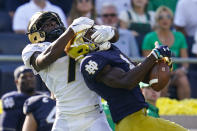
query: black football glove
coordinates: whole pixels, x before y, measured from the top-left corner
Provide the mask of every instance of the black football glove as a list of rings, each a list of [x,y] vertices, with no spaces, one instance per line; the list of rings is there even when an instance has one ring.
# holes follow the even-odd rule
[[[171,52],[169,48],[167,47],[169,46],[162,46],[164,45],[161,46],[157,43],[159,42],[155,42],[155,48],[153,49],[151,53],[155,56],[156,59],[161,59],[165,57],[166,57],[170,58],[171,56]]]

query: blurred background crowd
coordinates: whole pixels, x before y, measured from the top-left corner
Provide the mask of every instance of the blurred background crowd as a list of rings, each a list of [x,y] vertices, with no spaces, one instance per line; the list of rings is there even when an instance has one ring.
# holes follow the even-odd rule
[[[154,47],[154,42],[157,41],[163,45],[167,45],[173,51],[173,57],[182,58],[196,58],[197,52],[197,18],[195,14],[197,11],[197,0],[0,0],[0,55],[21,55],[22,50],[28,42],[27,36],[25,35],[30,17],[36,12],[41,11],[53,11],[59,14],[65,26],[68,27],[74,19],[81,16],[85,16],[95,20],[96,24],[102,24],[117,27],[120,36],[119,41],[114,44],[127,55],[132,58],[140,57],[144,57],[148,55]],[[197,65],[188,63],[173,63],[173,70],[170,81],[167,88],[161,92],[160,96],[174,98],[178,100],[182,100],[186,98],[197,98]],[[0,97],[4,94],[10,91],[16,90],[13,74],[14,69],[23,63],[19,61],[10,61],[2,60],[0,63]],[[38,76],[37,90],[48,90],[44,86]]]

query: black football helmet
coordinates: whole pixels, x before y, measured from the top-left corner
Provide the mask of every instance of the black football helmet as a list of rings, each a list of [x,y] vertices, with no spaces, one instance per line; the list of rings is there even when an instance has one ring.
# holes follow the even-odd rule
[[[28,27],[27,31],[28,30],[27,34],[29,39],[31,43],[51,42],[55,41],[65,30],[65,28],[62,21],[61,20],[58,14],[54,12],[38,12],[32,16],[29,23]],[[55,28],[48,32],[46,31],[44,31],[44,26],[47,22],[51,22],[49,21],[55,21],[57,25],[57,28]]]

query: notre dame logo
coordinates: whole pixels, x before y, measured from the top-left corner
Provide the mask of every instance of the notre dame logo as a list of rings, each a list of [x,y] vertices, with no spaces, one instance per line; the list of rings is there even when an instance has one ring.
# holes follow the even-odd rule
[[[7,108],[12,108],[15,104],[14,99],[11,97],[7,97],[9,98],[5,98],[5,100],[3,102],[4,107]]]
[[[94,74],[97,69],[98,71],[98,64],[94,61],[90,60],[86,66],[85,64],[85,70],[90,74]]]

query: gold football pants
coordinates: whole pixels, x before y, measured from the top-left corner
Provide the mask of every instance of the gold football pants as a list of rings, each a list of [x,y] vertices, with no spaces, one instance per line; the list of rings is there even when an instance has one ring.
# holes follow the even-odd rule
[[[175,123],[168,120],[167,120],[160,118],[156,118],[149,116],[146,115],[146,109],[141,109],[141,110],[130,115],[126,117],[116,124],[115,131],[188,131],[188,130],[181,126]]]

